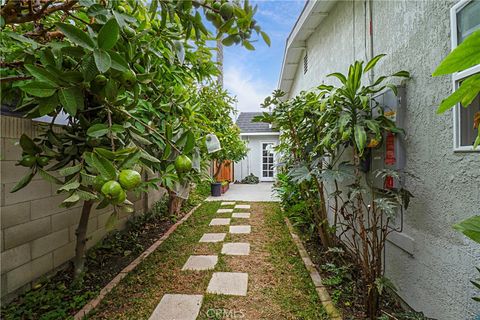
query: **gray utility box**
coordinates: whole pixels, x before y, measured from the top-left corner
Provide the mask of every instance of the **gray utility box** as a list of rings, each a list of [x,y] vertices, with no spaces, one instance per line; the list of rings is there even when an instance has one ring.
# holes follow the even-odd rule
[[[406,163],[405,142],[405,135],[401,133],[394,134],[390,133],[384,134],[382,142],[380,146],[371,150],[371,173],[374,186],[381,188],[398,188],[403,186],[403,172]],[[403,129],[405,124],[406,104],[406,92],[404,86],[397,86],[398,93],[397,97],[391,89],[385,91],[373,97],[371,103],[379,106],[374,110],[379,114],[378,108],[382,108],[385,116],[395,122],[396,126]],[[398,181],[392,177],[388,177],[382,181],[381,177],[375,178],[376,171],[383,169],[390,169],[398,172],[401,181]]]

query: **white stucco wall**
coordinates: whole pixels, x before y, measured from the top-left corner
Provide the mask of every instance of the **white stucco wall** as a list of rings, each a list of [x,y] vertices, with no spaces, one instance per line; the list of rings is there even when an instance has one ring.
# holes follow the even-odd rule
[[[450,50],[450,21],[449,10],[456,1],[443,0],[399,1],[374,1],[373,8],[374,55],[382,53],[388,54],[375,69],[377,76],[408,69],[413,78],[407,82],[407,112],[406,121],[407,145],[406,186],[415,196],[405,214],[405,225],[403,234],[397,234],[387,249],[386,265],[387,275],[397,287],[402,298],[416,310],[424,311],[427,316],[444,320],[475,319],[480,313],[480,304],[470,298],[478,293],[468,280],[479,277],[475,267],[480,265],[480,246],[452,229],[454,223],[479,213],[480,203],[480,152],[455,153],[452,148],[453,132],[452,114],[436,115],[435,111],[441,100],[451,93],[452,85],[450,76],[431,78],[431,73]],[[369,47],[366,15],[364,1],[341,1],[331,12],[307,41],[309,68],[307,74],[303,75],[303,59],[299,65],[291,91],[292,95],[323,83],[330,83],[335,80],[325,78],[327,74],[338,71],[345,72],[354,59],[365,60],[365,48]],[[407,252],[398,246],[412,245]]]
[[[249,150],[247,155],[242,161],[235,163],[234,170],[234,177],[235,181],[240,181],[251,173],[260,178],[261,178],[262,152],[262,143],[274,143],[276,146],[278,143],[278,136],[267,135],[263,136],[242,136],[242,139],[247,141],[247,146]]]

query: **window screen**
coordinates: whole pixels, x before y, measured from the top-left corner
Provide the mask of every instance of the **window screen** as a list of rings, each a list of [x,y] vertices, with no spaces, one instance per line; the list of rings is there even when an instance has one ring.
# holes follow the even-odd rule
[[[473,0],[470,2],[457,13],[457,44],[460,44],[469,35],[478,29],[480,29],[480,0]]]
[[[460,106],[460,146],[471,146],[473,145],[478,133],[478,128],[474,128],[474,119],[476,114],[480,112],[480,95],[478,95],[474,100],[471,105],[466,108]]]

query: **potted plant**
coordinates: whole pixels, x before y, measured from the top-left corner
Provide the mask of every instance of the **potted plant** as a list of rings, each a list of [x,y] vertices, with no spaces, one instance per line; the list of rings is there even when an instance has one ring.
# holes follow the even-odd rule
[[[227,190],[228,192],[229,186],[229,182],[228,180],[224,180],[223,182],[222,180],[221,187],[221,191],[223,195]]]
[[[221,183],[216,181],[212,178],[210,178],[211,192],[211,196],[212,196],[216,197],[221,196],[222,192],[222,185]]]

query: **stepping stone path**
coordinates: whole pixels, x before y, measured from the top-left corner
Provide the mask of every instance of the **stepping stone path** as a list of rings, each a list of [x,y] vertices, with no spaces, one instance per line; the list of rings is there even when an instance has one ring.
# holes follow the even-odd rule
[[[214,268],[218,261],[218,256],[210,255],[193,255],[188,258],[188,259],[184,266],[183,266],[182,270],[195,270],[193,271],[209,270],[214,269]]]
[[[159,303],[150,317],[149,320],[171,320],[175,319],[180,320],[195,320],[199,314],[201,306],[203,299],[203,295],[170,294],[165,294]]]
[[[235,205],[235,207],[233,208],[238,209],[250,209],[250,205]]]
[[[250,213],[248,212],[237,212],[232,214],[232,218],[246,218],[246,219],[250,218]]]
[[[219,209],[218,208],[217,213],[229,213],[233,212],[233,209]]]
[[[204,295],[174,294],[165,294],[148,320],[193,320],[198,317],[201,307]],[[207,293],[215,294],[241,296],[246,296],[248,289],[248,273],[238,272],[214,272],[207,288]],[[182,270],[204,271],[214,269],[218,261],[218,256],[214,255],[191,255],[182,268]],[[247,242],[231,242],[229,243],[224,243],[221,250],[221,254],[233,256],[244,256],[250,254],[250,244]],[[250,219],[251,212],[232,212],[236,209],[250,209],[250,205],[235,205],[235,202],[222,202],[220,206],[234,206],[234,209],[224,208],[217,209],[217,213],[232,213],[232,218]],[[201,243],[212,243],[223,242],[227,233],[205,233],[198,242]],[[246,224],[242,225],[229,226],[229,233],[234,234],[247,234],[251,233],[251,226]],[[230,225],[231,218],[213,218],[208,226],[221,226]]]
[[[235,226],[230,226],[229,231],[232,234],[247,234],[251,233],[251,226],[249,225],[239,225]]]
[[[217,272],[213,274],[207,289],[207,293],[230,295],[246,296],[247,292],[248,282],[248,273],[222,272]]]
[[[216,218],[212,219],[209,225],[212,226],[225,225],[229,225],[231,219],[229,218]]]
[[[250,249],[250,244],[248,243],[225,243],[222,248],[221,252],[222,254],[231,255],[249,255]]]
[[[199,242],[203,243],[210,242],[214,243],[223,241],[225,239],[226,235],[226,233],[205,233],[199,241]]]

